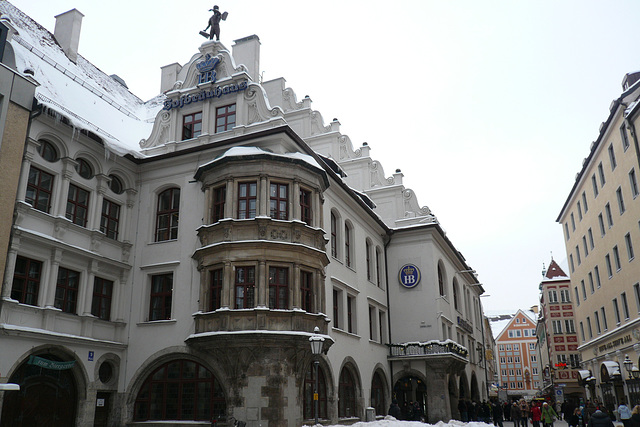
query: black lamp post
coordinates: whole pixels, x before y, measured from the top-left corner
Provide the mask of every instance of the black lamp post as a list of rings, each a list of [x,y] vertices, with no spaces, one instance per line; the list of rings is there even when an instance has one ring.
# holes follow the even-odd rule
[[[319,362],[318,358],[322,351],[324,339],[322,336],[318,335],[319,331],[319,327],[314,327],[314,334],[309,338],[311,349],[311,351],[314,356],[314,375],[315,379],[314,390],[314,407],[315,425],[319,424],[318,423],[318,387],[319,383],[318,376],[318,370]]]
[[[632,373],[633,363],[627,353],[623,362],[623,365],[628,374],[628,378],[631,379],[632,377]]]

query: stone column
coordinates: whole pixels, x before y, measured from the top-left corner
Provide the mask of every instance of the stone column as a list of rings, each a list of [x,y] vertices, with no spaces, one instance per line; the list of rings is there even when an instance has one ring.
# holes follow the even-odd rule
[[[257,192],[257,209],[256,216],[270,216],[270,203],[269,182],[266,175],[261,175],[258,185]]]
[[[234,274],[232,266],[230,262],[226,261],[224,264],[223,282],[221,306],[224,308],[234,308],[233,302],[234,300],[234,291],[235,285]]]
[[[207,186],[204,190],[204,224],[207,225],[212,223],[212,217],[213,219],[212,210],[212,191],[211,186]]]
[[[256,305],[260,307],[267,307],[268,283],[268,273],[266,267],[266,260],[260,260],[257,275],[256,286],[257,288],[255,293],[258,298]]]
[[[61,176],[62,180],[58,180],[58,185],[54,184],[55,187],[53,195],[57,194],[59,195],[56,199],[56,205],[51,214],[55,216],[65,217],[66,213],[66,207],[68,196],[70,180],[74,172],[75,172],[74,167],[76,163],[73,159],[67,158],[62,159],[63,165],[63,170]]]
[[[234,209],[235,207],[233,202],[234,200],[234,182],[232,179],[228,179],[226,183],[225,202],[224,213],[225,218],[234,218]]]
[[[294,263],[293,272],[293,276],[291,293],[292,297],[292,308],[300,308],[301,306],[300,280],[301,273],[300,272],[300,263]]]
[[[441,420],[445,422],[451,419],[451,405],[448,388],[448,377],[451,363],[443,360],[442,361],[430,359],[430,361],[425,363],[425,376],[429,380],[425,382],[427,390],[427,401],[428,423],[434,424]],[[447,357],[454,357],[452,356],[444,356]]]
[[[20,201],[24,201],[25,199],[26,192],[31,165],[34,155],[34,153],[30,150],[25,151],[22,163],[21,175],[18,184],[17,192],[16,196],[16,200]],[[32,141],[29,137],[28,144]]]
[[[18,252],[16,247],[11,247],[8,251],[7,256],[5,272],[1,295],[2,298],[10,298],[11,294],[13,278],[17,256],[17,252]],[[15,243],[15,237],[14,239],[14,245]]]
[[[301,220],[300,192],[300,185],[299,180],[295,179],[293,183],[292,194],[289,201],[291,215],[289,219]]]
[[[49,272],[49,278],[51,279],[46,282],[42,282],[49,285],[43,289],[44,293],[46,294],[44,304],[45,307],[54,307],[56,286],[57,284],[57,278],[59,267],[60,262],[62,258],[63,251],[57,248],[52,250],[51,261]]]
[[[88,265],[87,274],[82,276],[79,286],[81,287],[78,291],[78,306],[77,308],[78,314],[87,315],[91,315],[91,310],[95,273],[98,268],[98,262],[95,260],[91,260]]]

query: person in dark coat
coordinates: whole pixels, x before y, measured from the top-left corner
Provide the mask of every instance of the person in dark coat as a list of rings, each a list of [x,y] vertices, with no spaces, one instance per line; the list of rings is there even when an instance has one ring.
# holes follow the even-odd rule
[[[522,414],[521,408],[520,407],[517,402],[514,401],[510,409],[510,417],[513,421],[514,422],[514,426],[517,427],[520,425],[520,421]]]
[[[494,401],[492,404],[492,412],[493,422],[494,426],[499,427],[503,427],[503,410],[502,405],[500,402]]]
[[[398,420],[402,419],[401,418],[401,410],[398,404],[396,399],[394,399],[391,404],[389,408],[388,415],[392,416]]]
[[[468,422],[467,406],[464,400],[460,399],[458,402],[458,410],[460,414],[461,421],[464,422]]]
[[[630,427],[640,427],[640,405],[636,405],[632,410],[632,414],[630,420]]]
[[[591,416],[588,423],[588,427],[615,427],[610,417],[605,413],[598,408]]]

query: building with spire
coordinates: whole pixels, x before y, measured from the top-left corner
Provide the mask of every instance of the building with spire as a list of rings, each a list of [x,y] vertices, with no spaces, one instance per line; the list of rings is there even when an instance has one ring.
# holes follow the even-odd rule
[[[578,350],[578,339],[575,324],[575,315],[574,304],[571,294],[571,283],[570,279],[553,258],[548,267],[543,270],[543,279],[539,285],[540,293],[540,312],[538,320],[537,338],[543,376],[541,392],[546,395],[554,396],[557,401],[573,400],[576,404],[578,399],[584,396],[584,388],[578,383],[580,366],[580,356]]]
[[[458,417],[458,400],[487,400],[487,352],[481,299],[484,289],[464,257],[447,236],[435,215],[404,184],[400,169],[388,176],[366,142],[355,147],[336,118],[326,123],[308,96],[299,99],[283,78],[260,82],[260,41],[256,34],[235,40],[231,47],[213,39],[194,47],[190,61],[161,67],[159,95],[145,102],[132,93],[121,78],[104,74],[78,51],[82,14],[75,9],[57,16],[54,35],[6,1],[0,2],[1,17],[10,28],[3,48],[11,52],[17,73],[37,84],[23,152],[11,171],[16,184],[9,201],[15,213],[2,284],[0,381],[18,384],[21,390],[2,392],[0,426],[40,425],[55,418],[60,425],[135,426],[169,423],[173,425],[231,425],[239,419],[251,427],[301,426],[318,420],[331,425],[385,416],[392,400],[417,403],[429,423]]]

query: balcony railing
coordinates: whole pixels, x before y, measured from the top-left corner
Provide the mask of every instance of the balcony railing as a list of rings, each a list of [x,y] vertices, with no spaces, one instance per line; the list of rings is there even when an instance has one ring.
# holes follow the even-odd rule
[[[468,358],[468,350],[464,347],[452,341],[429,341],[420,343],[418,342],[394,344],[388,344],[390,351],[390,357],[406,357],[436,355],[449,354],[453,354],[464,358]]]

